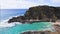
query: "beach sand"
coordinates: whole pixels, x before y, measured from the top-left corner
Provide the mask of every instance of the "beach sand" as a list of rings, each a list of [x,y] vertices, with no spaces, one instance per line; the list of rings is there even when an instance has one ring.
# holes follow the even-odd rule
[[[55,29],[56,29],[57,34],[60,34],[60,22],[55,22],[59,24],[54,24]]]

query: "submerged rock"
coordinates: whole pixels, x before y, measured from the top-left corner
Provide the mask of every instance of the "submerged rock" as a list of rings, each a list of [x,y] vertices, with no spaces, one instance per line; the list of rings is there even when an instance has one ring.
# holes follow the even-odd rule
[[[9,19],[8,23],[15,22],[25,23],[29,23],[30,22],[31,24],[30,20],[36,20],[47,21],[47,22],[50,21],[54,22],[58,19],[60,19],[60,7],[47,6],[35,6],[37,7],[32,7],[28,9],[24,15],[24,16],[13,17],[12,19]]]
[[[24,32],[20,34],[51,34],[53,32],[49,31],[35,31],[31,32],[33,31],[27,31],[29,32]]]

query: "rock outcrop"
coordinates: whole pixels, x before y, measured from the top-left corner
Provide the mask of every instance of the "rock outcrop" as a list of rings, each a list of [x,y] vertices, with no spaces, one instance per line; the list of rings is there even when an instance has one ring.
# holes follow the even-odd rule
[[[31,32],[33,31],[27,31],[29,32],[24,32],[20,34],[59,34],[57,32],[45,31],[35,31]]]
[[[48,21],[52,20],[54,22],[58,19],[60,19],[60,7],[47,6],[46,5],[44,6],[37,6],[29,8],[24,15],[24,16],[13,17],[13,18],[8,21],[8,23],[15,22],[19,22],[23,23],[28,22],[25,20],[37,20]]]

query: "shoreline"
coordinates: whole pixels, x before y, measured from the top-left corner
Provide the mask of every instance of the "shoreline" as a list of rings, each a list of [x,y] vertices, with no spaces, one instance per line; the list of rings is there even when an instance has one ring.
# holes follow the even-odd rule
[[[35,33],[34,34],[40,33],[38,34],[43,33],[49,33],[47,34],[51,33],[49,34],[53,33],[57,33],[56,32],[48,31],[50,30],[41,31],[37,31],[29,30],[31,31],[26,31],[18,34],[29,34],[27,33],[31,34]]]
[[[60,22],[56,21],[57,22],[51,24],[57,25],[60,25]]]
[[[49,31],[53,34],[57,34],[58,33],[59,34],[59,32],[56,32],[58,31],[55,25],[55,24],[58,25],[60,24],[58,23],[59,24],[55,23],[52,23],[53,26],[56,31],[52,32],[53,31],[47,30],[42,30],[42,32],[47,31]],[[28,31],[24,31],[21,33],[28,32],[37,32],[35,31],[39,32],[39,29],[38,31],[36,30],[26,30]]]
[[[34,32],[38,31],[36,32],[41,31],[41,30],[40,30],[27,30],[20,33],[19,31],[19,34],[26,32]],[[49,31],[51,30],[42,30],[43,31]],[[53,31],[51,31],[51,32],[52,32]]]

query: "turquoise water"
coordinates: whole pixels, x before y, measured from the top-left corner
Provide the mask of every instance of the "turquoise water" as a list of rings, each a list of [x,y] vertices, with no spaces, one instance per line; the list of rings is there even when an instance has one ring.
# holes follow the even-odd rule
[[[53,27],[52,29],[52,24],[47,22],[35,22],[37,23],[29,24],[15,24],[17,25],[13,27],[1,28],[0,29],[0,34],[18,34],[28,30],[35,30],[39,31],[48,30],[52,31]]]
[[[13,27],[8,27],[10,26],[6,27],[0,25],[1,26],[0,29],[0,34],[18,34],[28,30],[38,30],[36,31],[48,30],[52,31],[53,29],[53,27],[51,23],[45,22],[35,22],[37,23],[29,24],[17,24]],[[11,17],[19,15],[24,15],[27,9],[0,9],[0,13],[1,13],[0,17],[0,21],[1,23],[0,24],[4,22],[5,23],[6,18],[7,19],[9,19],[9,17]],[[7,24],[3,24],[3,25],[7,25]],[[12,25],[13,25],[13,24],[12,23]],[[2,27],[2,28],[1,29],[1,27]]]

